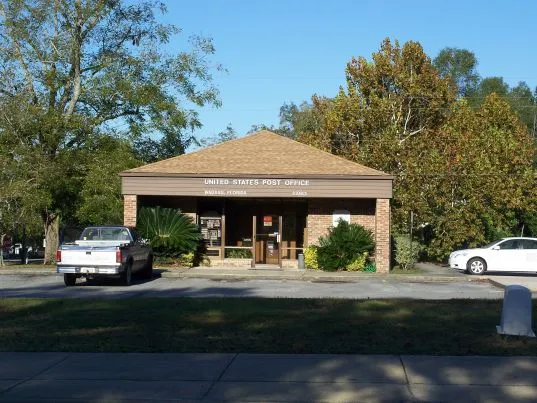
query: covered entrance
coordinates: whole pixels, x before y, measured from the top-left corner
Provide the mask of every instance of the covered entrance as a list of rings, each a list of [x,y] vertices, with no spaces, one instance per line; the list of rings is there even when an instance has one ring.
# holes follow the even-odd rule
[[[234,198],[227,199],[201,198],[197,202],[198,221],[205,239],[209,255],[215,258],[226,259],[250,259],[248,266],[255,267],[274,266],[283,267],[296,260],[299,253],[303,252],[306,227],[307,213],[307,201],[303,200],[268,199],[260,199],[249,200]],[[147,200],[148,205],[154,204],[154,200]],[[142,198],[143,204],[147,199]]]
[[[259,215],[253,217],[254,229],[254,239],[255,245],[254,252],[254,261],[256,265],[261,264],[281,266],[281,260],[280,249],[282,229],[282,215]]]

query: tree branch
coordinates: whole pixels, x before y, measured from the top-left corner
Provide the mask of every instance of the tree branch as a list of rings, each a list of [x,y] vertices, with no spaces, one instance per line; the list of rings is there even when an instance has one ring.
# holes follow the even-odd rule
[[[72,67],[71,71],[72,73],[73,93],[69,103],[68,108],[65,114],[65,120],[69,120],[72,115],[81,92],[81,68],[82,32],[83,19],[80,0],[75,0],[75,7],[77,15],[76,24],[74,28],[74,38],[72,61]]]

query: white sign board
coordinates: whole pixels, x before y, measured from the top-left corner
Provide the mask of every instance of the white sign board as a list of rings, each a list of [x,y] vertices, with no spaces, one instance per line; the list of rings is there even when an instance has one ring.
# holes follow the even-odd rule
[[[334,210],[332,215],[333,219],[332,226],[335,227],[338,225],[340,220],[346,221],[346,222],[350,223],[350,212],[347,210]]]

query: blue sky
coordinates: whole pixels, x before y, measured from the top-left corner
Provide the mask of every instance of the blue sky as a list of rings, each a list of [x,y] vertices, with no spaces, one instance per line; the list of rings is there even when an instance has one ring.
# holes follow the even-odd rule
[[[188,35],[199,34],[213,38],[217,50],[212,60],[223,65],[229,72],[214,74],[215,83],[220,91],[223,104],[220,109],[206,108],[199,111],[204,127],[195,133],[200,138],[212,136],[225,129],[230,122],[239,135],[244,135],[254,124],[279,125],[279,107],[288,102],[300,103],[311,98],[313,94],[333,96],[345,82],[344,70],[347,62],[354,56],[363,56],[370,60],[372,53],[378,50],[383,39],[388,37],[401,43],[411,40],[420,42],[429,56],[433,59],[443,47],[463,48],[474,52],[479,62],[478,71],[482,77],[502,76],[510,86],[525,80],[533,90],[537,84],[537,58],[536,37],[537,1],[474,1],[470,0],[430,1],[286,0],[259,1],[255,0],[165,0],[169,12],[161,18],[180,27],[184,32],[170,44],[171,49],[181,50]]]

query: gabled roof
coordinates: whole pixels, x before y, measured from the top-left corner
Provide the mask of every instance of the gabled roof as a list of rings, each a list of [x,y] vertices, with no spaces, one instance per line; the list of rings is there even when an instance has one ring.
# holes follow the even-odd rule
[[[123,172],[121,176],[152,175],[196,175],[216,176],[234,175],[309,176],[315,175],[330,176],[383,176],[387,179],[392,177],[384,173],[364,166],[266,130],[262,130],[247,136],[219,144],[191,153],[182,155],[132,169]]]

